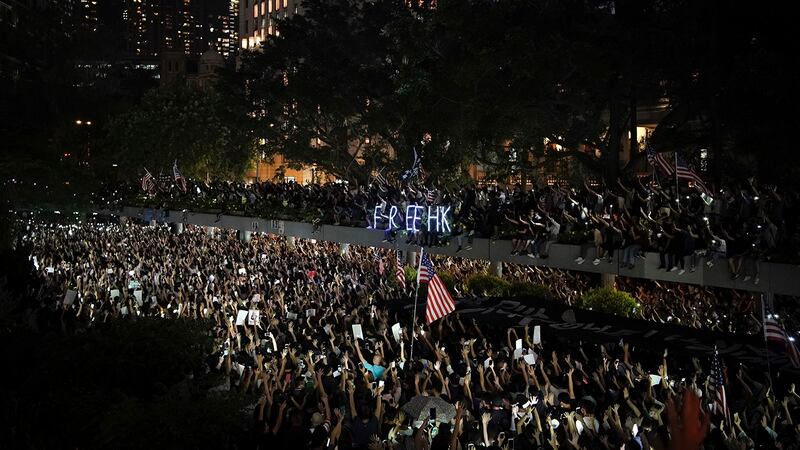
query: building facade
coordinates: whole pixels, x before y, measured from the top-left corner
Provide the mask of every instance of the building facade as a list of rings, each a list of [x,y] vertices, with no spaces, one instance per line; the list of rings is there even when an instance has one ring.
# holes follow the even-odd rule
[[[239,0],[239,37],[241,42],[240,46],[244,49],[252,49],[257,47],[270,36],[279,34],[274,22],[276,18],[283,19],[302,12],[301,0]]]

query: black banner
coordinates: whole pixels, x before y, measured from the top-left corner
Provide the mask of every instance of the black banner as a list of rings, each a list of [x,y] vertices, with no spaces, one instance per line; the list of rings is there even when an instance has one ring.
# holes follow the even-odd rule
[[[638,346],[656,345],[660,347],[676,348],[697,355],[713,356],[715,346],[723,358],[736,360],[750,366],[757,366],[767,369],[767,354],[763,334],[752,335],[715,332],[624,317],[571,307],[562,303],[530,298],[468,298],[456,300],[457,310],[463,319],[476,319],[478,323],[492,323],[504,327],[541,325],[543,340],[557,333],[560,337],[591,342],[616,342],[622,339]],[[772,370],[784,370],[796,372],[786,356],[769,351]],[[425,305],[419,304],[418,314],[424,317]],[[405,307],[413,309],[413,304]]]

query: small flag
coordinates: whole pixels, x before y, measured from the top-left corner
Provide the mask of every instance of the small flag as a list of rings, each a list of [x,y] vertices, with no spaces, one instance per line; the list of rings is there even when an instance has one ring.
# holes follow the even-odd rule
[[[662,154],[657,152],[649,145],[646,148],[647,159],[650,165],[654,167],[659,169],[667,175],[672,175],[674,172],[671,164],[666,160]]]
[[[145,168],[145,174],[142,179],[141,186],[142,190],[150,194],[153,194],[156,186],[155,181],[151,173]]]
[[[383,260],[378,250],[377,249],[375,252],[375,257],[378,267],[378,271],[380,275],[383,275],[385,271]]]
[[[455,310],[455,304],[440,277],[436,274],[431,261],[427,253],[422,248],[422,251],[418,273],[418,283],[428,282],[426,312],[426,322],[429,324]]]
[[[778,316],[772,313],[768,307],[764,307],[764,327],[765,337],[768,343],[773,343],[775,347],[781,351],[786,353],[792,364],[795,368],[800,368],[800,355],[797,348],[778,321]]]
[[[181,173],[178,168],[176,159],[173,165],[173,174],[174,180],[179,187],[180,187],[183,192],[187,192],[187,183],[185,177]]]
[[[413,149],[414,157],[412,164],[412,167],[401,174],[400,179],[403,181],[405,181],[418,176],[422,168],[422,163],[420,155],[417,153],[416,149]]]
[[[437,194],[435,190],[429,190],[427,193],[426,199],[428,204],[434,204],[432,203],[436,200]]]
[[[711,376],[716,392],[716,398],[714,398],[714,405],[716,410],[723,415],[727,423],[730,424],[730,411],[728,405],[726,396],[725,379],[723,368],[717,349],[715,347],[715,352],[712,361]]]
[[[399,250],[396,253],[396,268],[395,272],[398,283],[404,291],[406,288],[405,275],[403,267],[401,260]]]
[[[712,195],[711,191],[706,186],[698,174],[690,168],[684,159],[678,153],[676,160],[677,165],[676,169],[678,178],[687,180],[693,182],[696,188],[708,196]]]

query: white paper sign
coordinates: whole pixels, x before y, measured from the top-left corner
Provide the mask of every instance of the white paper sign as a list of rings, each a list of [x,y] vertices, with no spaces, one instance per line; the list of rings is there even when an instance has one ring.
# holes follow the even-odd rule
[[[128,310],[127,306],[123,306],[120,310],[121,315],[125,316],[128,315]]]
[[[308,318],[312,317],[316,315],[316,309],[312,309],[314,308],[306,310],[306,317]]]
[[[353,324],[352,326],[352,330],[354,338],[359,339],[359,338],[363,340],[364,338],[362,328],[360,324]]]
[[[650,378],[651,386],[655,386],[659,384],[660,384],[662,377],[658,375],[650,374]]]
[[[492,363],[492,358],[487,358],[484,362],[484,368],[488,368]]]
[[[139,289],[141,286],[139,282],[135,280],[130,280],[128,284],[128,288],[131,289]]]
[[[536,326],[534,327],[533,338],[533,344],[541,344],[541,326]]]
[[[516,360],[523,356],[523,349],[521,348],[516,348],[513,353],[513,359]]]
[[[254,325],[258,323],[260,319],[260,311],[258,310],[250,310],[249,313],[247,321],[250,326]]]
[[[246,275],[247,273],[245,268],[239,268],[238,270],[238,274],[241,275]]]
[[[528,354],[523,356],[524,361],[529,365],[535,365],[536,363],[537,358],[536,354]]]
[[[119,297],[120,297],[120,291],[117,289],[113,289],[112,291],[111,289],[110,295],[112,299]]]
[[[63,303],[65,304],[63,305],[72,305],[74,302],[76,298],[77,294],[77,292],[73,290],[68,290],[65,295]]]
[[[288,312],[286,316],[288,320],[296,320],[298,317],[299,316],[295,313]]]
[[[54,273],[54,268],[50,266],[48,267],[46,267],[46,269],[47,273],[51,274]]]
[[[257,302],[261,301],[261,297],[260,294],[254,294],[252,298],[252,302]]]
[[[515,349],[522,349],[522,339],[517,339],[515,343]]]
[[[134,292],[134,296],[137,303],[137,304],[141,305],[143,303],[142,299],[143,291],[141,290],[135,290]]]
[[[400,342],[401,328],[400,324],[399,322],[394,324],[391,328],[395,341],[399,343]]]
[[[237,326],[244,325],[247,319],[248,314],[248,310],[239,310],[237,314],[236,323]]]

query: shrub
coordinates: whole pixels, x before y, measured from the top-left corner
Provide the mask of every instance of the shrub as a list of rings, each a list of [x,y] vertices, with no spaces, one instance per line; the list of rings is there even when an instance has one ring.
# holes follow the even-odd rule
[[[466,282],[466,291],[472,295],[481,296],[503,296],[511,286],[510,283],[496,276],[485,273],[478,273],[468,278]]]
[[[454,276],[451,273],[442,271],[443,272],[437,272],[448,291],[452,296],[456,295],[455,292],[455,284],[456,284]]]
[[[513,297],[531,297],[539,299],[548,299],[552,298],[552,294],[549,288],[542,285],[529,282],[514,282],[508,287],[506,295]]]
[[[618,291],[612,288],[599,288],[587,292],[580,297],[577,306],[582,308],[623,316],[627,317],[632,315],[637,307],[637,304],[633,297],[626,292]]]
[[[405,269],[405,273],[406,285],[410,285],[416,282],[417,275],[417,271],[415,267],[410,266],[406,266]]]

